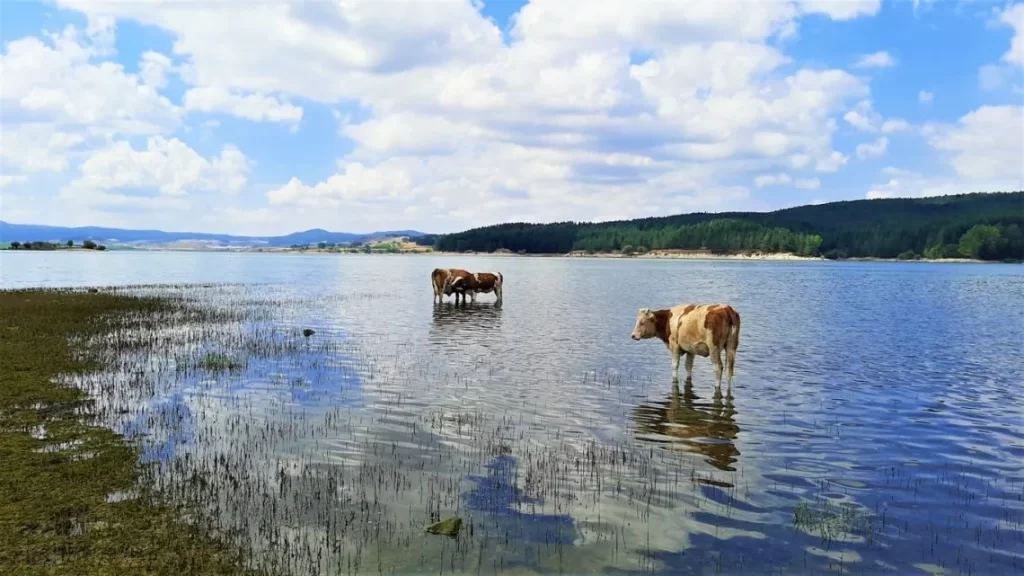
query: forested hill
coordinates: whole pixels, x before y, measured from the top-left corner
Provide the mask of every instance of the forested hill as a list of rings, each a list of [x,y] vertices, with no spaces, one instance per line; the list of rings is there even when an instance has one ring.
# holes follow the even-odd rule
[[[1024,259],[1024,192],[979,193],[912,199],[886,199],[847,201],[797,207],[770,212],[697,213],[623,221],[595,223],[566,222],[547,224],[512,223],[479,228],[434,238],[435,248],[445,251],[491,251],[502,249],[526,253],[564,253],[575,250],[602,252],[620,250],[642,252],[653,249],[708,249],[717,253],[752,251],[783,252],[831,257],[928,258],[970,257],[989,260]]]

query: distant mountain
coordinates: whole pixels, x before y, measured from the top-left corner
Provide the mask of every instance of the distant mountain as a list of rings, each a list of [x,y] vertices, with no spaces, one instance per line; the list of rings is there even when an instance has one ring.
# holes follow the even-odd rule
[[[99,242],[133,244],[137,245],[169,243],[191,241],[228,245],[251,245],[290,246],[296,244],[315,244],[319,242],[336,243],[358,243],[380,238],[404,236],[412,238],[424,236],[422,232],[412,230],[382,231],[363,234],[329,231],[321,229],[313,229],[280,236],[242,236],[225,234],[178,232],[169,232],[157,230],[137,230],[96,227],[64,227],[9,223],[0,220],[0,242],[50,241],[55,242],[92,240]]]

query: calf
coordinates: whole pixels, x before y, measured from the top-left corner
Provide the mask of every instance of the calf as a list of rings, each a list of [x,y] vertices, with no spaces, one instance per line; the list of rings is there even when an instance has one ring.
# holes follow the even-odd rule
[[[446,281],[444,289],[444,295],[456,294],[456,303],[459,303],[459,295],[462,294],[462,302],[465,303],[465,298],[468,293],[472,302],[475,302],[476,294],[495,292],[497,304],[502,302],[503,275],[499,272],[493,273],[488,272],[470,273],[460,270],[452,272]]]
[[[639,340],[657,337],[663,341],[672,355],[672,372],[673,382],[678,382],[678,372],[680,356],[686,354],[687,381],[691,380],[694,356],[711,357],[714,366],[716,387],[720,387],[723,367],[721,353],[724,348],[726,355],[726,365],[730,387],[732,383],[736,351],[739,343],[740,327],[740,316],[731,306],[722,304],[708,304],[704,305],[680,304],[670,309],[652,310],[648,308],[640,308],[632,336],[632,340]]]

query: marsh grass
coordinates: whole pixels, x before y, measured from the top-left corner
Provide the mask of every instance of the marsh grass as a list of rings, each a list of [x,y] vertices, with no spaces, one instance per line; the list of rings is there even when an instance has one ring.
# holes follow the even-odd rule
[[[836,504],[824,499],[820,499],[812,503],[799,503],[794,510],[794,526],[799,530],[821,537],[823,544],[854,539],[860,540],[870,544],[874,539],[875,528],[872,513],[847,502]]]
[[[174,508],[158,504],[147,491],[131,499],[107,498],[112,494],[136,491],[139,472],[139,450],[120,435],[97,425],[88,417],[90,400],[80,389],[57,384],[60,375],[90,373],[103,368],[103,360],[77,344],[142,319],[175,310],[178,304],[168,299],[134,297],[86,291],[0,291],[0,422],[0,565],[7,574],[119,575],[124,574],[227,574],[254,573],[239,566],[240,554],[195,525],[182,522]]]
[[[210,352],[201,357],[195,365],[200,369],[214,372],[225,371],[239,371],[245,369],[245,364],[224,353]]]
[[[489,397],[491,381],[509,376],[486,355],[440,359],[436,349],[324,311],[358,308],[390,294],[300,294],[282,287],[217,286],[102,288],[96,292],[38,291],[3,294],[4,384],[0,389],[1,448],[32,464],[2,470],[0,507],[0,567],[14,566],[14,573],[115,573],[130,565],[126,573],[227,573],[242,565],[277,574],[495,573],[514,567],[575,573],[685,571],[822,573],[839,557],[848,569],[855,553],[885,557],[887,548],[924,538],[936,543],[921,559],[967,572],[986,566],[979,558],[1022,542],[1020,506],[1024,493],[1018,480],[980,483],[969,471],[951,468],[930,479],[910,468],[859,474],[860,482],[826,480],[822,469],[764,483],[749,462],[757,457],[756,442],[736,448],[751,432],[729,397],[692,398],[631,372],[512,369],[526,387],[558,387],[562,394],[612,407],[630,425],[600,437],[569,408],[564,422],[539,413],[528,389],[521,400]],[[936,523],[905,503],[927,493],[945,493],[965,522]],[[970,514],[997,499],[1006,519],[994,529]],[[439,538],[424,529],[451,516],[464,519],[457,536]],[[25,356],[22,370],[39,372],[35,381],[9,371],[7,353]],[[659,399],[636,411],[635,390],[655,390]],[[952,544],[975,541],[978,551],[951,558]],[[830,554],[799,558],[790,551],[820,547]],[[686,553],[667,561],[657,552],[682,548]],[[903,503],[868,498],[876,491]]]

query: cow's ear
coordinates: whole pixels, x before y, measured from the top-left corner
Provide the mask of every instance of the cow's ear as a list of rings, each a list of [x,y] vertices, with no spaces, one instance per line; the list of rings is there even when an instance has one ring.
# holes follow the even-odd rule
[[[640,316],[646,316],[650,314],[650,308],[640,308],[638,312],[639,317]]]

